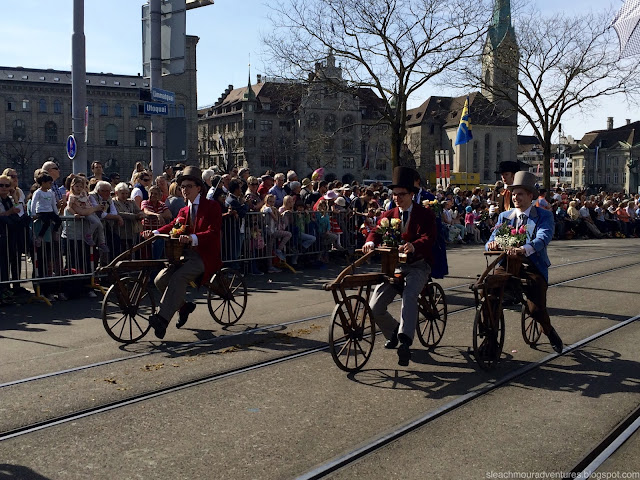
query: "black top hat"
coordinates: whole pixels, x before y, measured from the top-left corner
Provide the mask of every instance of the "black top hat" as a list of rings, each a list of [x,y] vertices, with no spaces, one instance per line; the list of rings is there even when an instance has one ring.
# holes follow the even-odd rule
[[[177,177],[177,182],[179,186],[184,180],[189,179],[194,181],[198,186],[202,187],[203,185],[202,174],[201,170],[197,167],[193,166],[187,166],[182,170],[180,175]]]
[[[504,161],[499,163],[498,170],[494,173],[499,174],[508,172],[515,173],[519,171],[520,171],[520,166],[518,161]]]
[[[418,188],[415,185],[415,180],[419,179],[419,175],[417,171],[409,167],[399,166],[394,168],[392,179],[392,184],[387,187],[391,189],[396,188],[404,188],[415,193],[418,192]]]

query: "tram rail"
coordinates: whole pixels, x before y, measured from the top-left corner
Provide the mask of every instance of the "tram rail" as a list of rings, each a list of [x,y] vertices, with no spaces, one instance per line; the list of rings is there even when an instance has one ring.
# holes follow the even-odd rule
[[[275,365],[327,350],[330,346],[324,345],[280,357],[226,371],[220,372],[140,394],[124,399],[93,407],[65,414],[49,419],[5,431],[0,433],[0,442],[23,435],[116,409],[178,391]],[[456,408],[478,396],[478,393],[487,392],[496,388],[559,356],[582,346],[638,319],[638,315],[565,348],[562,354],[552,354],[533,364],[510,373],[479,391],[465,394],[452,402]],[[349,454],[349,458],[345,458],[339,462],[340,466],[327,465],[328,470],[323,475],[354,461],[358,458],[377,449],[395,439],[423,425],[413,422],[399,430],[397,434],[392,438],[383,437],[365,451],[361,448]],[[637,266],[640,262],[629,264],[575,277],[571,279],[549,285],[549,289],[571,282]],[[427,414],[426,423],[453,409],[449,407],[441,407]],[[450,316],[474,309],[474,307],[467,307],[449,312]],[[289,323],[308,321],[306,318]],[[136,359],[152,352],[135,356]],[[212,342],[212,339],[196,343]],[[300,478],[322,478],[317,476]],[[260,329],[274,328],[274,325]],[[320,474],[314,470],[314,475]],[[449,289],[461,288],[456,286]],[[242,332],[236,335],[247,334]],[[321,318],[326,315],[316,317]],[[129,359],[135,357],[125,357]],[[343,462],[348,459],[348,463]]]

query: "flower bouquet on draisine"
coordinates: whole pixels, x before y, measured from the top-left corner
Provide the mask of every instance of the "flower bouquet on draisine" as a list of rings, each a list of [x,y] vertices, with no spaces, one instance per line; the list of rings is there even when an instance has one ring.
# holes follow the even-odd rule
[[[424,207],[430,209],[437,216],[435,217],[440,217],[442,212],[442,204],[436,199],[432,200],[424,200],[422,203]]]
[[[517,228],[507,223],[497,224],[494,228],[495,234],[494,240],[502,250],[506,250],[510,248],[517,248],[525,244],[527,240],[527,232],[526,225],[523,225]]]
[[[399,218],[382,218],[375,232],[382,235],[382,244],[389,247],[398,247],[401,243],[401,227],[402,223]]]
[[[172,238],[179,238],[180,236],[181,235],[186,234],[187,227],[186,225],[182,225],[180,222],[176,222],[170,232],[171,239]]]

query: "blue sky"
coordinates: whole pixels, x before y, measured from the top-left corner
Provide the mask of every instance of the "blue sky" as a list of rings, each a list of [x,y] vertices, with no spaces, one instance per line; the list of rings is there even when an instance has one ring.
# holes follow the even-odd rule
[[[247,85],[249,56],[251,60],[252,83],[255,83],[255,74],[264,72],[261,56],[260,34],[270,27],[266,16],[269,10],[262,0],[215,0],[215,4],[187,12],[187,33],[200,37],[197,54],[198,78],[198,106],[213,104],[229,83],[237,87]],[[0,30],[4,41],[0,43],[0,65],[70,70],[71,66],[71,42],[73,11],[73,0],[6,0],[0,19]],[[141,36],[141,12],[142,0],[85,0],[85,24],[87,67],[88,72],[108,72],[134,75],[142,71]],[[608,100],[585,116],[576,113],[562,122],[566,133],[580,139],[586,131],[605,128],[607,116],[614,116],[615,126],[623,125],[625,117],[640,121],[640,115],[621,98],[615,101]],[[536,0],[535,4],[545,15],[561,11],[569,12],[587,9],[600,10],[611,4],[616,9],[622,5],[622,0]],[[411,107],[417,106],[431,94],[442,93],[426,89],[422,96],[411,99]]]

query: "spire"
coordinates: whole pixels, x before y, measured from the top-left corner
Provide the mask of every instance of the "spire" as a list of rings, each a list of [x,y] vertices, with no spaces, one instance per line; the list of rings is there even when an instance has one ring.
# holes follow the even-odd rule
[[[493,15],[491,25],[488,32],[493,49],[497,47],[509,33],[515,37],[515,33],[512,25],[511,14],[510,0],[494,0]]]
[[[248,74],[248,83],[247,90],[244,95],[244,99],[250,101],[255,101],[256,97],[255,93],[252,88],[251,82],[250,63],[248,65],[249,69]]]

